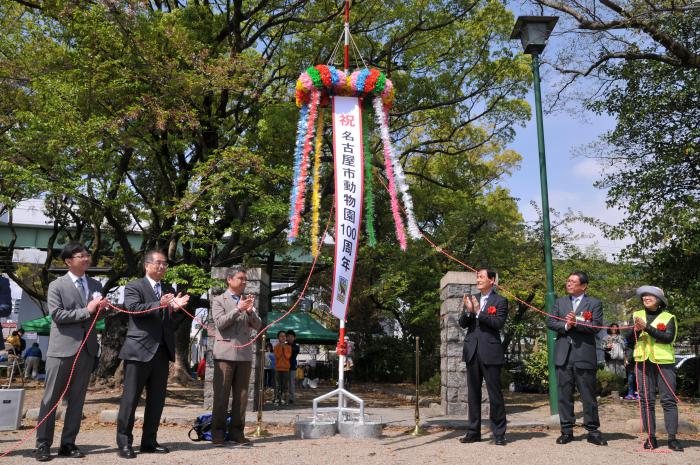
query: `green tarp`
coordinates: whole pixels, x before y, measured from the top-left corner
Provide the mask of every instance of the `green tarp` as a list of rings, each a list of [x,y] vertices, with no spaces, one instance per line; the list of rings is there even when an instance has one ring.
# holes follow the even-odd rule
[[[50,314],[46,316],[41,318],[23,322],[19,326],[27,332],[34,332],[38,334],[38,335],[47,336],[50,334],[50,330],[52,321]],[[96,323],[95,328],[97,330],[104,330],[105,326],[104,319],[101,319]]]
[[[293,312],[272,326],[267,332],[268,338],[272,339],[276,339],[278,332],[292,330],[296,333],[296,342],[302,344],[336,345],[338,338],[338,333],[327,329],[306,312]],[[282,316],[283,312],[269,312],[267,318],[268,323],[274,321]]]

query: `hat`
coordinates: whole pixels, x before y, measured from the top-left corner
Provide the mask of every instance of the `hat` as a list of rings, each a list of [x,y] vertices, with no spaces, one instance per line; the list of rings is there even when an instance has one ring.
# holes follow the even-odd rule
[[[636,290],[636,294],[641,298],[643,295],[647,294],[655,296],[667,306],[668,306],[668,301],[665,295],[664,296],[664,292],[661,288],[654,286],[646,285],[640,287]]]

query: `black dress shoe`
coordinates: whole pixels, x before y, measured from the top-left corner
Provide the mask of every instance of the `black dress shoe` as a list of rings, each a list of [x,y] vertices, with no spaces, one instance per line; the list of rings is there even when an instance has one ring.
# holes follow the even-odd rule
[[[59,456],[73,458],[82,458],[86,456],[81,452],[79,448],[73,444],[65,444],[60,447],[58,454]]]
[[[496,445],[503,446],[507,444],[507,442],[505,436],[496,436],[494,439],[494,444]]]
[[[472,443],[479,442],[481,441],[481,437],[482,436],[471,433],[467,433],[467,434],[458,440],[462,443]]]
[[[50,453],[50,446],[46,443],[40,443],[37,447],[35,451],[35,456],[36,460],[42,462],[51,460]]]
[[[155,444],[147,445],[141,445],[140,450],[139,448],[140,453],[153,453],[166,454],[170,452],[168,448],[157,443],[153,443]]]
[[[567,444],[573,441],[574,437],[573,434],[563,433],[556,439],[556,444]]]
[[[587,438],[587,442],[588,442],[595,445],[602,446],[607,446],[608,444],[606,440],[599,434],[593,435],[589,434]]]
[[[136,458],[136,454],[131,446],[127,445],[119,448],[117,454],[118,452],[119,457],[127,459],[132,459]]]
[[[683,446],[682,445],[677,439],[673,438],[668,440],[668,446],[670,450],[678,452],[683,452],[684,450]]]
[[[645,439],[643,447],[645,449],[658,449],[658,442],[656,437],[655,436],[651,436],[650,438]]]

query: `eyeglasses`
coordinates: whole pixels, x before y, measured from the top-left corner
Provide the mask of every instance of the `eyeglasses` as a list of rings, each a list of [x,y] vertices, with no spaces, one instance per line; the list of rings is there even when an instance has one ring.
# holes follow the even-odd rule
[[[90,253],[83,253],[85,254],[80,254],[71,256],[70,258],[73,259],[88,259],[92,256],[91,255]]]
[[[169,266],[167,262],[161,261],[148,261],[150,262],[145,262],[147,263],[155,265],[156,267],[167,268]]]

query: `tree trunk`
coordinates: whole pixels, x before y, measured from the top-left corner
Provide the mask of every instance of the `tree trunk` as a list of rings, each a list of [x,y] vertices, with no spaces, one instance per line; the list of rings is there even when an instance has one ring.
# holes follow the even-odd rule
[[[174,383],[185,386],[189,385],[193,380],[191,375],[190,362],[190,336],[192,325],[192,319],[181,311],[182,315],[174,324],[175,346],[175,362],[170,366],[169,375],[169,383]],[[194,314],[194,310],[190,311],[188,308],[188,312]]]
[[[94,373],[96,380],[109,381],[113,377],[121,361],[118,356],[126,336],[128,319],[128,315],[124,313],[117,313],[115,312],[106,316],[105,321],[105,330],[101,337],[101,352],[97,368]]]

